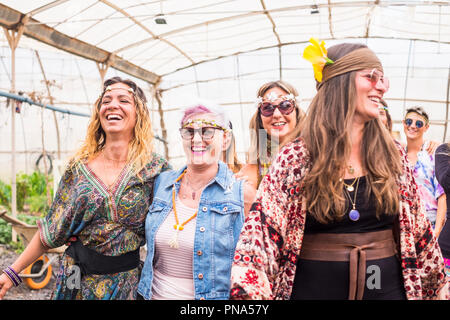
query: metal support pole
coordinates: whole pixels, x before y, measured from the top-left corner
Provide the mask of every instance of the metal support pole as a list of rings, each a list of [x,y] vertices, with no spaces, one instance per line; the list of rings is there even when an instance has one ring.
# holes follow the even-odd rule
[[[44,167],[44,171],[47,193],[47,203],[50,208],[52,199],[50,192],[50,188],[48,175],[47,162],[47,153],[45,147],[44,119],[44,114],[45,108],[42,108],[41,113],[41,131],[42,151]],[[41,59],[39,54],[37,50],[34,51],[38,60],[43,78],[46,85],[48,96],[49,101],[53,106],[54,101],[50,91],[49,82],[47,79]],[[57,144],[57,154],[58,158],[56,163],[60,163],[61,159],[60,137],[58,124],[55,111],[52,111],[56,130]],[[60,169],[57,167],[55,167],[55,171]]]
[[[449,121],[448,117],[449,111],[449,107],[450,89],[450,67],[449,65],[448,76],[447,85],[446,104],[446,117],[443,139],[442,143],[443,142],[447,141],[446,140],[448,125],[448,121]]]
[[[15,105],[13,102],[11,105],[11,173],[11,213],[13,217],[17,217],[17,193],[16,170],[16,157],[15,134]],[[11,50],[11,93],[15,93],[16,87],[15,56],[16,49],[21,36],[23,33],[24,27],[30,17],[27,14],[19,23],[16,30],[10,30],[3,28],[6,37]],[[17,234],[13,229],[12,234],[12,241],[15,242],[17,241]]]
[[[413,40],[410,40],[409,48],[408,53],[408,59],[405,77],[404,93],[403,106],[403,116],[406,110],[406,99],[408,83],[409,71],[410,67],[411,55]]]
[[[169,161],[169,152],[167,140],[167,130],[165,126],[164,115],[164,111],[162,107],[162,101],[161,99],[162,93],[159,88],[160,81],[157,81],[154,86],[153,95],[158,105],[158,111],[160,118],[160,124],[162,137],[163,141],[164,149],[164,155],[166,160]]]
[[[106,74],[114,59],[114,54],[111,54],[107,59],[105,62],[99,63],[101,62],[96,62],[98,70],[100,74],[101,82],[101,87],[100,91],[104,90],[103,89],[103,82],[104,84]]]

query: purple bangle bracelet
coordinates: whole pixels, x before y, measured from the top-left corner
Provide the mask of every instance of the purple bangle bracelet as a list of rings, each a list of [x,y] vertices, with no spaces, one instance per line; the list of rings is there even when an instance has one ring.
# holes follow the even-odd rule
[[[18,274],[10,267],[8,267],[3,270],[3,271],[13,283],[16,287],[22,282],[22,280]]]

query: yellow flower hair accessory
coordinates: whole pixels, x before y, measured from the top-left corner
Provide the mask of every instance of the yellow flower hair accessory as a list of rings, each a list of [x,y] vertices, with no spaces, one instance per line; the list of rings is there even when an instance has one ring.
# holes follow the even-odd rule
[[[307,46],[304,50],[303,54],[303,58],[307,60],[312,63],[314,72],[315,79],[319,82],[322,82],[322,71],[325,65],[333,64],[335,62],[327,57],[327,52],[324,41],[319,42],[319,40],[315,38],[311,38],[310,41],[311,45]]]

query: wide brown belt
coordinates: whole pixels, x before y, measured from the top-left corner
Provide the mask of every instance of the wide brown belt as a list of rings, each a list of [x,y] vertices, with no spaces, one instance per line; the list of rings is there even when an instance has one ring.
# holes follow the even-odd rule
[[[394,256],[397,252],[392,230],[391,229],[382,231],[362,233],[328,234],[330,233],[310,234],[304,234],[301,250],[300,259],[323,261],[349,261],[349,300],[362,300],[364,292],[366,271],[366,260],[372,260],[385,258]]]

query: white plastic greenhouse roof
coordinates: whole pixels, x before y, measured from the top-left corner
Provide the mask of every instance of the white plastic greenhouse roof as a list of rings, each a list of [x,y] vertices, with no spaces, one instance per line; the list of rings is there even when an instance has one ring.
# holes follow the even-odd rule
[[[313,35],[321,39],[377,38],[398,39],[415,39],[450,44],[450,12],[449,1],[383,1],[331,0],[303,1],[281,0],[199,0],[192,1],[174,0],[149,1],[139,0],[84,0],[34,1],[1,0],[0,5],[0,25],[12,29],[25,22],[24,35],[89,59],[107,64],[152,83],[158,81],[159,77],[193,65],[239,53],[305,42]]]
[[[249,142],[248,124],[253,113],[257,89],[267,81],[282,79],[294,85],[300,93],[300,107],[306,110],[316,91],[312,68],[300,55],[311,37],[325,40],[327,47],[341,42],[358,42],[367,44],[378,56],[391,83],[390,90],[385,96],[394,124],[394,129],[404,142],[402,121],[406,108],[419,104],[430,114],[431,124],[425,138],[441,141],[450,141],[449,118],[450,73],[450,1],[393,1],[319,0],[313,1],[277,0],[62,0],[0,0],[0,56],[0,91],[9,92],[12,86],[12,51],[6,38],[21,35],[15,55],[15,92],[23,91],[30,98],[36,96],[45,103],[52,103],[57,107],[87,114],[99,93],[102,79],[116,75],[129,77],[137,82],[147,94],[154,132],[168,143],[155,143],[159,152],[168,158],[175,166],[182,163],[184,157],[178,132],[180,109],[194,96],[212,100],[227,109],[233,124],[239,159],[244,162]],[[17,168],[28,168],[44,149],[54,156],[59,149],[68,156],[84,138],[88,118],[47,111],[41,117],[40,108],[24,105],[22,112],[17,115],[16,136]],[[0,135],[7,136],[13,131],[11,113],[4,98],[0,102]],[[13,149],[9,139],[0,139],[0,176],[8,171],[9,153]],[[59,123],[59,141],[55,137],[55,122]]]

